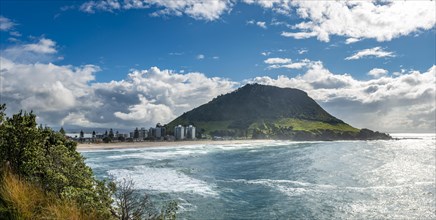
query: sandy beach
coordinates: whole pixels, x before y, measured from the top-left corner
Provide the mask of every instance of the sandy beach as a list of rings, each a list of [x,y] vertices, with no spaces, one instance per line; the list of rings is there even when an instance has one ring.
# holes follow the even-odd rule
[[[191,145],[221,145],[244,144],[249,144],[264,143],[272,140],[198,140],[196,141],[165,141],[147,142],[149,141],[141,142],[130,142],[108,143],[92,143],[78,144],[77,150],[101,150],[122,149],[137,148],[160,147],[173,147]]]

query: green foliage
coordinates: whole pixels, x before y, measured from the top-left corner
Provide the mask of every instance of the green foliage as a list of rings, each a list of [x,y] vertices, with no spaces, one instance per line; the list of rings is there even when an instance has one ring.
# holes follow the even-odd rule
[[[45,128],[37,127],[36,121],[36,117],[32,112],[28,113],[19,112],[11,117],[5,117],[4,111],[6,106],[2,105],[0,111],[0,164],[7,167],[20,178],[36,185],[42,189],[44,193],[50,193],[60,199],[72,201],[76,202],[81,210],[96,212],[102,218],[106,219],[111,217],[111,195],[114,188],[109,186],[105,183],[94,178],[92,171],[84,162],[84,158],[76,150],[76,143],[65,138],[65,136],[46,127]]]
[[[0,212],[0,219],[175,219],[177,204],[173,202],[162,210],[160,214],[147,215],[147,210],[153,207],[146,196],[138,197],[129,184],[121,183],[116,190],[116,183],[96,180],[92,171],[84,162],[84,158],[76,150],[76,143],[67,139],[63,134],[54,131],[47,127],[37,126],[36,117],[32,112],[28,113],[19,112],[10,118],[5,115],[5,105],[0,105]],[[128,207],[127,216],[125,213],[122,207]],[[113,207],[113,194],[117,205]]]
[[[297,118],[308,120],[316,120],[331,123],[337,123],[342,121],[330,115],[324,110],[312,99],[303,91],[296,89],[284,88],[255,84],[249,84],[231,93],[217,97],[210,102],[180,116],[183,121],[239,121],[239,124],[249,125],[254,122],[261,119]]]
[[[271,125],[272,126],[280,128],[292,128],[292,130],[299,131],[311,131],[309,132],[320,130],[327,130],[342,131],[359,132],[359,129],[353,127],[345,123],[337,123],[333,124],[320,121],[314,121],[304,120],[292,118],[284,118],[272,122]],[[258,124],[256,123],[251,126],[254,127]],[[263,124],[261,125],[265,127],[265,123],[261,123]]]
[[[63,127],[61,127],[59,131],[59,133],[61,133],[63,135],[67,134],[66,133]]]
[[[267,138],[301,140],[327,140],[350,139],[371,139],[376,137],[387,138],[383,134],[364,132],[345,123],[329,114],[304,92],[297,89],[284,88],[255,84],[249,84],[240,88],[233,92],[219,96],[208,103],[185,113],[168,124],[168,130],[172,133],[172,128],[178,124],[185,125],[191,124],[196,126],[198,131],[211,136],[227,136],[253,138]]]
[[[249,129],[254,124],[260,121],[277,121],[281,119],[288,118],[310,121],[317,121],[328,124],[344,123],[342,121],[330,115],[303,91],[296,89],[284,88],[255,84],[249,84],[229,94],[219,96],[208,103],[185,113],[167,125],[170,132],[174,126],[180,124],[185,125],[192,124],[196,126],[200,132],[203,129],[208,135],[221,134],[232,134],[239,137],[252,135],[253,131]]]
[[[111,128],[109,132],[109,136],[108,134],[109,138],[113,139],[114,137],[113,129]]]

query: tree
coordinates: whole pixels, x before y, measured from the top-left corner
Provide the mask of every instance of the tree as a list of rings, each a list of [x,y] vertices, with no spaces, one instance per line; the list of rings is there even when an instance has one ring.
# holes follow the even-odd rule
[[[142,195],[135,192],[134,187],[134,182],[130,179],[124,179],[116,183],[118,187],[116,193],[114,194],[115,204],[117,208],[117,218],[121,220],[139,219],[160,220],[172,220],[176,219],[176,213],[178,209],[177,203],[175,201],[171,201],[167,204],[159,211],[155,207],[146,194]]]
[[[80,138],[84,138],[84,133],[82,129],[80,132]]]
[[[109,138],[113,139],[114,137],[113,129],[111,128],[109,132]]]
[[[126,138],[122,136],[119,136],[118,139],[121,143],[122,142],[126,141]]]
[[[94,130],[92,133],[92,137],[95,138],[96,136],[96,132]]]
[[[64,135],[65,135],[65,131],[63,127],[61,127],[59,131],[59,133],[63,134]]]
[[[62,212],[71,205],[78,208],[79,215],[85,213],[89,214],[94,217],[84,219],[113,219],[123,216],[119,210],[112,206],[113,202],[112,196],[116,188],[116,183],[96,180],[90,167],[85,164],[83,156],[76,151],[76,142],[67,139],[64,135],[47,127],[43,128],[37,127],[36,117],[32,112],[28,113],[21,111],[11,117],[6,117],[4,112],[6,108],[4,104],[0,106],[0,219],[66,219],[64,218],[53,218],[42,215],[43,218],[27,217],[21,213],[17,213],[19,209],[8,198],[4,197],[4,193],[12,195],[4,179],[11,173],[16,181],[12,185],[16,190],[18,185],[22,185],[18,193],[27,196],[17,198],[20,204],[37,204],[31,210],[38,212],[50,212],[50,208],[56,207]],[[120,184],[120,188],[129,194],[125,199],[123,204],[131,204],[124,207],[140,207],[146,210],[151,207],[147,197],[137,197],[135,193],[130,193],[129,184],[125,185]],[[159,215],[149,215],[138,208],[129,208],[129,219],[141,213],[142,218],[160,219],[171,219],[178,205],[167,206]],[[28,192],[41,192],[37,194]],[[31,214],[33,216],[40,216]]]
[[[0,166],[7,167],[14,174],[24,181],[28,181],[42,188],[45,193],[52,194],[61,199],[76,202],[84,212],[97,212],[101,218],[111,218],[111,214],[112,194],[114,190],[114,185],[105,183],[94,178],[92,170],[85,164],[84,159],[81,154],[76,151],[76,143],[67,139],[64,135],[54,131],[47,127],[43,128],[37,128],[36,117],[32,112],[28,113],[19,112],[11,117],[4,117],[5,105],[0,105]]]
[[[135,139],[139,138],[139,130],[136,126],[136,129],[134,131],[134,137]]]
[[[104,143],[110,143],[111,141],[112,140],[108,137],[104,137],[103,140]]]
[[[133,188],[134,184],[132,180],[123,179],[122,181],[117,182],[118,187],[115,196],[115,202],[117,209],[118,217],[120,220],[139,219],[145,218],[147,213],[147,219],[149,219],[158,216],[151,208],[150,210],[151,204],[147,196],[140,197],[138,194],[136,194]]]

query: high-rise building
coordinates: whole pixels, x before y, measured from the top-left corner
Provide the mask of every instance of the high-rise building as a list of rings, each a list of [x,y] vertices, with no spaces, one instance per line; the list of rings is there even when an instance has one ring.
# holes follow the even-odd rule
[[[160,127],[156,127],[155,130],[155,135],[157,139],[161,138],[162,136],[162,131]]]
[[[188,125],[190,126],[186,127],[186,138],[189,139],[194,140],[196,137],[196,128],[192,125]]]
[[[175,126],[174,129],[174,135],[176,140],[181,140],[185,139],[185,128],[183,126],[179,125],[177,126]]]

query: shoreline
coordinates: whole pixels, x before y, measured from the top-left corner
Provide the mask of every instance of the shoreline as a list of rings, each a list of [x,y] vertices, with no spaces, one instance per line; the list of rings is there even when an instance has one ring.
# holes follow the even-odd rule
[[[192,145],[214,145],[237,144],[245,144],[262,143],[274,141],[275,140],[260,140],[203,140],[181,141],[165,141],[147,142],[149,141],[141,142],[129,142],[107,143],[78,143],[76,149],[77,151],[92,150],[103,150],[126,149],[139,149],[143,148],[164,147],[176,147]]]

